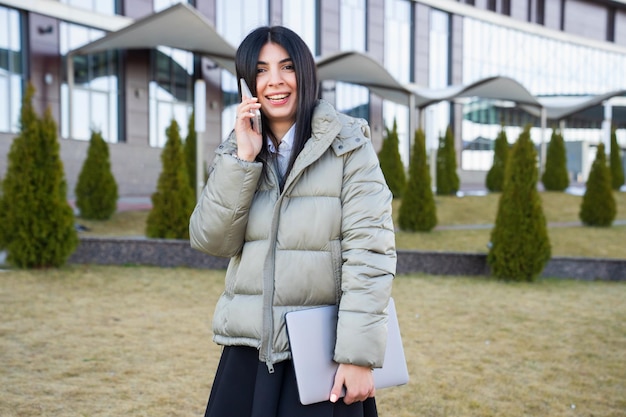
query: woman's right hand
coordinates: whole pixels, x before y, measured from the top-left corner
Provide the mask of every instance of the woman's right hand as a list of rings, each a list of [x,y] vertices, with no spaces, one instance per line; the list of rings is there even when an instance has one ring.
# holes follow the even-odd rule
[[[338,401],[345,386],[345,394],[343,401],[348,405],[358,401],[364,401],[368,398],[374,397],[376,392],[373,378],[372,369],[368,367],[341,363],[339,366],[336,373],[333,386],[331,390],[330,402],[334,403]]]
[[[249,161],[254,161],[256,157],[260,152],[262,147],[263,141],[262,136],[254,131],[251,124],[251,119],[255,117],[254,110],[259,110],[261,106],[258,102],[258,98],[254,97],[252,98],[246,98],[237,106],[237,116],[234,128],[237,142],[237,157],[242,160]]]

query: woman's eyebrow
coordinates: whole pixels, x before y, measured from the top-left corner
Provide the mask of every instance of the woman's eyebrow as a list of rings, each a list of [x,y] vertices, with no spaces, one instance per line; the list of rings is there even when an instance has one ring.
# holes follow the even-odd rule
[[[286,57],[288,58],[285,58],[280,61],[279,60],[279,64],[287,63],[288,62],[292,62],[292,59],[290,57]],[[268,65],[268,63],[264,61],[259,61],[258,60],[257,65]]]

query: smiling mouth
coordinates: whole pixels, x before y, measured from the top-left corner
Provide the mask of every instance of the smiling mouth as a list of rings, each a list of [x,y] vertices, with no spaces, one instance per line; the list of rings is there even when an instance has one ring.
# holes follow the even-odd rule
[[[279,94],[277,95],[267,96],[266,98],[271,101],[281,101],[286,99],[291,94]]]

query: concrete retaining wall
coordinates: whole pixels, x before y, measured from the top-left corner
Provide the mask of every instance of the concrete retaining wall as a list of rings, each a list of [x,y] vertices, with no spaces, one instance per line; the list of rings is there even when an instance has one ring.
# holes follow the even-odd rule
[[[108,238],[82,237],[79,246],[68,263],[115,265],[147,265],[165,267],[181,267],[223,269],[227,267],[228,259],[210,256],[192,249],[187,240],[147,239],[143,238]],[[485,254],[418,251],[400,250],[398,253],[397,274],[418,273],[441,275],[487,276],[489,272]],[[542,276],[547,277],[594,280],[626,281],[626,259],[604,259],[561,257],[553,257],[545,267]]]

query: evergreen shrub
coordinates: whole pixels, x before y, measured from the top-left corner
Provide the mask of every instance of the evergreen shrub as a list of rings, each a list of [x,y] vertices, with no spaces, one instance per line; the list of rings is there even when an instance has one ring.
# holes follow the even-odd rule
[[[538,173],[536,152],[530,136],[530,126],[527,126],[511,149],[505,173],[504,187],[499,200],[496,221],[491,233],[490,247],[487,259],[492,275],[501,280],[522,281],[534,281],[541,272],[552,254],[541,200],[537,188]]]
[[[161,154],[162,170],[158,180],[156,192],[152,196],[152,208],[148,216],[146,233],[149,238],[189,239],[189,218],[195,206],[194,194],[189,182],[179,127],[176,121],[172,121],[166,132],[168,140]]]
[[[488,172],[486,178],[486,187],[491,192],[501,192],[503,188],[506,165],[510,148],[503,125],[494,143],[494,157],[492,166]]]
[[[613,127],[611,131],[610,158],[610,167],[612,187],[615,190],[619,190],[625,181],[624,168],[622,163],[621,150],[617,142],[616,129]]]
[[[399,210],[398,224],[401,229],[408,231],[431,231],[437,224],[436,208],[432,190],[430,171],[426,153],[425,140],[425,135],[422,129],[418,129],[415,134],[413,152],[409,169],[409,177],[408,182]]]
[[[460,181],[457,172],[456,152],[453,133],[449,125],[445,134],[439,141],[439,147],[437,151],[436,182],[436,191],[438,195],[452,195],[456,194],[460,186]]]
[[[196,164],[197,146],[197,134],[195,130],[195,113],[192,112],[188,124],[188,132],[184,144],[184,152],[188,175],[189,183],[195,198],[197,189],[196,184],[196,170],[197,162]]]
[[[13,141],[8,156],[8,165],[6,175],[2,183],[2,197],[0,201],[1,224],[0,247],[7,249],[7,262],[19,268],[42,268],[63,266],[78,244],[78,237],[74,225],[74,216],[73,211],[67,200],[67,189],[57,136],[57,126],[48,107],[45,112],[43,118],[39,118],[31,104],[35,89],[29,82],[22,101],[20,120],[20,132]]]
[[[101,132],[92,130],[87,156],[84,162],[75,188],[76,200],[76,205],[80,212],[80,216],[85,219],[102,220],[109,219],[116,211],[118,195],[118,187],[111,169],[108,144],[103,139]]]
[[[541,179],[545,189],[549,191],[563,191],[567,189],[570,181],[567,169],[567,157],[565,144],[562,134],[555,128],[552,132],[551,139],[547,148],[545,169],[542,175]]]
[[[396,121],[394,118],[393,127],[390,131],[387,127],[386,134],[383,140],[382,146],[378,155],[381,168],[386,181],[392,193],[394,198],[398,198],[402,197],[406,183],[406,176],[404,166],[402,162],[399,150],[399,141]]]
[[[611,175],[610,170],[607,164],[604,143],[599,143],[597,150],[596,157],[592,165],[586,185],[586,189],[581,204],[579,215],[580,220],[587,226],[610,227],[616,216],[616,203],[611,184]]]

